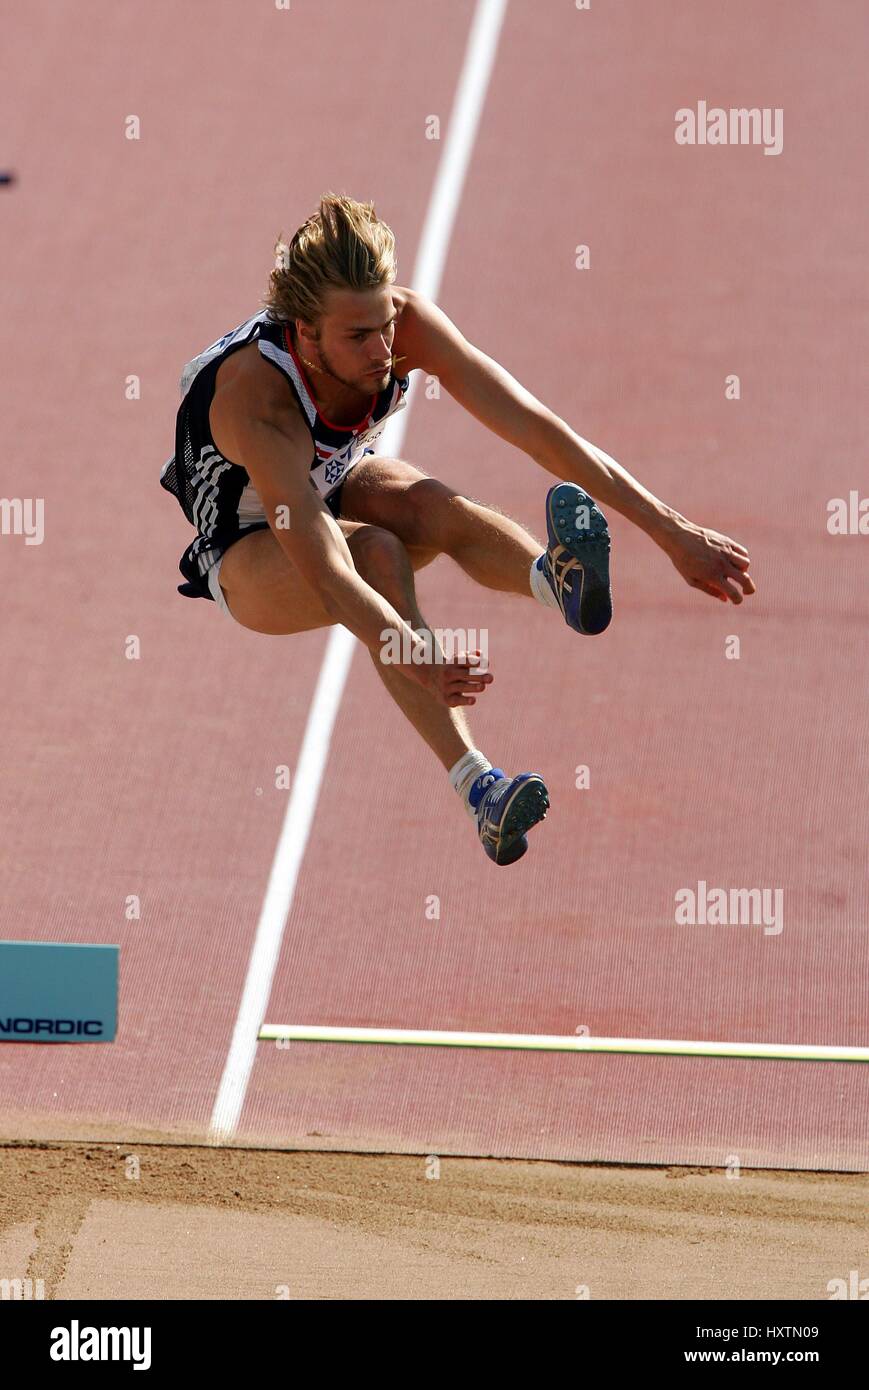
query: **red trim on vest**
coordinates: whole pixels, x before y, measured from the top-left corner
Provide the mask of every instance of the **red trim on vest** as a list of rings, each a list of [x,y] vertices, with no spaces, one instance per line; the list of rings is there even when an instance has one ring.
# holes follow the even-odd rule
[[[373,394],[368,410],[363,418],[354,425],[346,426],[336,424],[328,420],[318,408],[315,397],[301,363],[294,350],[290,337],[288,325],[284,325],[283,331],[286,347],[294,362],[301,377],[317,415],[330,429],[346,432],[354,432],[370,424],[373,411],[378,398],[378,393]]]

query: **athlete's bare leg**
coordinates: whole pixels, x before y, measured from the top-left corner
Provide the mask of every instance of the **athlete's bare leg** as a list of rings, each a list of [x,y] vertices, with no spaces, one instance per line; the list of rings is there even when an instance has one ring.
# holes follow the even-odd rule
[[[238,540],[225,554],[219,577],[232,616],[243,626],[268,635],[285,635],[333,625],[335,621],[323,608],[322,603],[292,563],[270,530],[262,529]],[[435,551],[408,550],[395,535],[377,527],[342,519],[338,520],[360,575],[379,592],[416,631],[429,628],[417,605],[413,571],[434,559]],[[444,707],[427,691],[372,653],[375,669],[398,706],[448,771],[474,745],[462,707]]]
[[[382,663],[377,654],[371,653],[374,667],[393,699],[417,731],[425,740],[448,771],[466,753],[475,746],[464,711],[461,707],[448,708],[439,703],[429,692],[410,680],[393,666]],[[362,559],[365,580],[389,601],[403,619],[416,631],[431,631],[418,606],[415,592],[413,558],[398,537],[391,537],[394,544],[374,547],[370,556]],[[430,551],[416,566],[426,563],[433,557]],[[431,634],[431,644],[443,650]]]
[[[529,575],[531,564],[545,548],[524,527],[497,509],[459,493],[404,460],[374,457],[357,464],[344,481],[341,515],[386,528],[399,537],[410,550],[445,553],[457,562],[474,580],[488,588],[530,596]]]

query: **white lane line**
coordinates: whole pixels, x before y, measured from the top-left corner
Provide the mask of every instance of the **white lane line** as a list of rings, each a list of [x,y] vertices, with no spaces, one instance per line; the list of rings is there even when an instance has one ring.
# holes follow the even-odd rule
[[[508,0],[480,0],[475,12],[450,118],[446,141],[436,176],[414,269],[412,287],[431,298],[435,297],[439,289],[467,171],[488,87]]]
[[[285,926],[313,820],[330,745],[331,735],[345,686],[356,640],[346,627],[336,626],[331,630],[305,730],[299,761],[253,944],[237,1019],[211,1116],[210,1139],[218,1144],[232,1140],[241,1113],[256,1053],[258,1034],[268,1003]],[[485,98],[508,0],[478,0],[450,118],[448,131],[426,215],[411,286],[431,298],[436,298]],[[387,423],[378,452],[398,457],[404,440],[415,381],[406,395],[406,408]]]
[[[327,646],[310,708],[283,826],[280,834],[254,940],[237,1019],[210,1121],[210,1136],[216,1143],[231,1140],[241,1112],[255,1055],[257,1034],[270,994],[284,929],[314,816],[331,737],[352,656],[352,642],[334,641],[334,633]],[[351,637],[344,628],[336,630]]]

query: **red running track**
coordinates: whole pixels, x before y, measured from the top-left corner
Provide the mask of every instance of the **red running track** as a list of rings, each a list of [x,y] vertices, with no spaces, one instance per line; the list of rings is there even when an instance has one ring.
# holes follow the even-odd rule
[[[266,1016],[272,1021],[748,1040],[867,1044],[866,537],[828,534],[827,502],[865,487],[864,151],[859,130],[868,21],[850,2],[591,7],[510,1],[438,300],[464,332],[570,423],[690,518],[748,545],[759,593],[739,609],[691,592],[649,539],[614,517],[616,619],[604,638],[585,643],[536,605],[478,589],[446,558],[420,575],[421,606],[434,626],[487,627],[495,686],[473,711],[474,737],[495,763],[545,775],[554,808],[521,864],[503,873],[487,862],[439,766],[388,702],[364,652],[356,651]],[[294,765],[328,634],[262,639],[174,592],[187,529],[156,480],[170,451],[181,364],[259,306],[276,232],[293,230],[327,187],[371,198],[399,237],[399,282],[409,280],[442,144],[423,138],[427,115],[448,119],[468,33],[470,6],[339,2],[255,10],[237,0],[142,7],[126,1],[81,9],[67,2],[8,22],[0,124],[18,183],[0,191],[4,267],[0,386],[6,443],[5,494],[45,498],[45,543],[0,535],[6,630],[2,885],[5,937],[122,943],[121,1033],[113,1046],[0,1047],[2,1137],[206,1137],[287,796],[271,789],[276,764]],[[865,1170],[869,1071],[861,1066],[260,1045],[236,1141],[281,1146],[654,1162]],[[417,394],[402,452],[425,469],[520,518],[541,537],[548,476],[454,405]],[[698,103],[783,108],[784,148],[676,146],[674,111]],[[674,894],[698,883],[783,890],[783,928],[675,925]],[[574,269],[576,245],[591,247],[591,270]],[[140,116],[141,139],[123,138],[128,115]],[[730,373],[740,376],[741,400],[724,399]],[[727,637],[740,637],[740,660],[725,659]]]

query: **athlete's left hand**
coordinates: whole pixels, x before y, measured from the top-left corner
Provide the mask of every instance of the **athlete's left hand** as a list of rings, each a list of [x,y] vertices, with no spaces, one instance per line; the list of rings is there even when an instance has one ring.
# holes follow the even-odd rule
[[[677,570],[688,584],[724,602],[742,603],[744,595],[756,593],[756,587],[748,572],[750,562],[747,550],[739,543],[722,534],[680,518],[677,527],[662,544]]]

